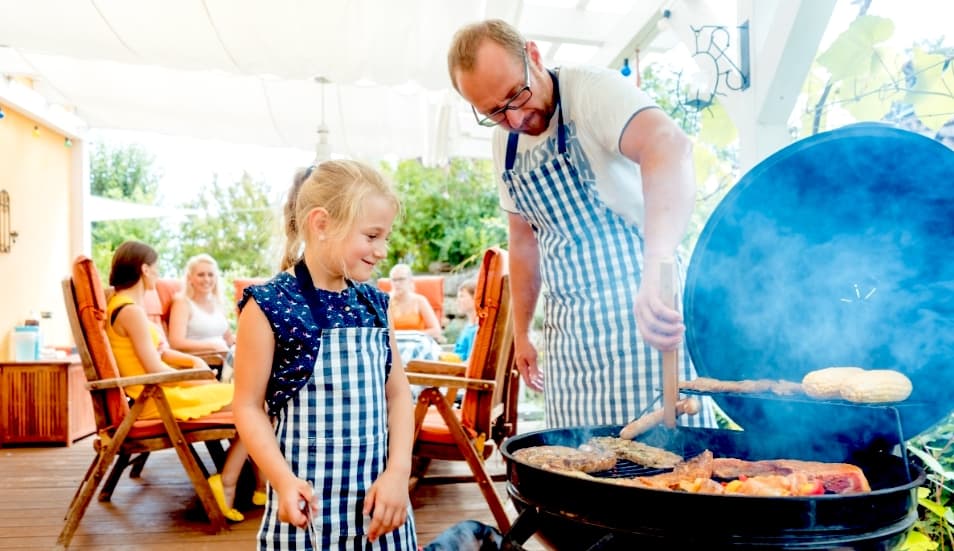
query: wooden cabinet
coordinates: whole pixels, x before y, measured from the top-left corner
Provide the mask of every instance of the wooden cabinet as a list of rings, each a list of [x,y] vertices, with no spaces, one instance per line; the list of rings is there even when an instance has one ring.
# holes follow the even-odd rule
[[[82,365],[77,358],[26,362],[0,362],[0,445],[28,443],[61,443],[69,446],[76,440],[95,432],[96,427],[90,394],[85,387],[86,381]]]

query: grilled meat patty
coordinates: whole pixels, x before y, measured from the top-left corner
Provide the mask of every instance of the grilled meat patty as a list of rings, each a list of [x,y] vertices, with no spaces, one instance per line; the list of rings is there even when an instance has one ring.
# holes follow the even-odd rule
[[[524,448],[513,452],[514,459],[544,469],[558,471],[578,471],[588,473],[611,469],[615,466],[617,458],[613,452],[600,448],[585,445],[578,448],[556,445],[546,445]]]
[[[682,457],[669,451],[632,440],[609,436],[591,438],[588,442],[590,445],[612,451],[619,459],[625,459],[642,466],[658,468],[672,468],[684,461]]]

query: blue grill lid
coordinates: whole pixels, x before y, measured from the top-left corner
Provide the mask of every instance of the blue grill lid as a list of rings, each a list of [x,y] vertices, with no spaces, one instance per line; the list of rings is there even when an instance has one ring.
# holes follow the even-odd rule
[[[936,423],[954,407],[954,260],[954,152],[935,140],[889,126],[869,123],[849,126],[803,139],[777,152],[749,171],[717,206],[701,234],[688,268],[684,301],[689,353],[700,375],[726,380],[770,378],[798,381],[812,369],[841,365],[897,369],[908,375],[914,384],[913,396],[899,408],[905,437],[912,437]],[[715,399],[741,425],[760,420],[746,418],[747,412],[737,401]],[[794,423],[811,423],[804,418],[787,420]]]

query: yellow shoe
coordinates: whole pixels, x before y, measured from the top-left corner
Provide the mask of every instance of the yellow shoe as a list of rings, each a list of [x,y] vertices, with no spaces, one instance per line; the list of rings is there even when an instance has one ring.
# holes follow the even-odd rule
[[[267,501],[267,495],[265,491],[257,490],[253,492],[251,501],[253,505],[258,506],[264,506]]]
[[[221,475],[216,474],[208,478],[209,484],[216,501],[224,517],[229,520],[235,522],[240,522],[244,520],[244,515],[236,509],[227,506],[225,497],[224,486],[222,482]]]

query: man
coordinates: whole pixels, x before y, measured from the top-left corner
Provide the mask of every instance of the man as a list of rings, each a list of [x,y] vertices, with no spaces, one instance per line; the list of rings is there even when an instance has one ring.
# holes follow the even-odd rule
[[[545,300],[544,356],[547,366],[546,416],[549,427],[627,423],[647,409],[661,407],[661,351],[682,347],[685,328],[680,312],[665,306],[660,297],[660,263],[673,260],[693,207],[695,187],[690,142],[681,129],[643,93],[613,70],[591,67],[564,68],[558,71],[544,69],[539,48],[504,21],[488,20],[464,27],[455,34],[447,59],[452,84],[471,105],[480,125],[498,127],[492,140],[501,204],[509,216],[510,269],[515,330],[516,362],[524,380],[532,389],[543,390],[543,377],[536,349],[530,339],[530,325],[542,285]],[[683,350],[680,380],[696,376]],[[714,425],[710,407],[691,422]]]

